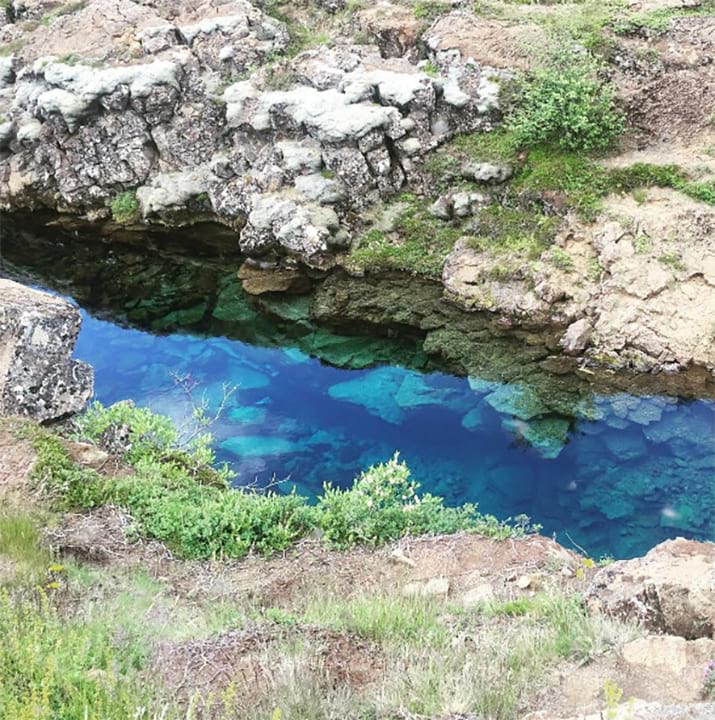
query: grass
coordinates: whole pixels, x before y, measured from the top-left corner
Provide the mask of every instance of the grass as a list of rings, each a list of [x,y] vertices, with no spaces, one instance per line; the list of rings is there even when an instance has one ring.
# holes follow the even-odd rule
[[[215,718],[327,720],[337,717],[385,718],[405,714],[441,717],[456,714],[511,720],[529,705],[530,698],[545,688],[561,662],[588,662],[634,636],[635,629],[589,614],[581,598],[550,589],[535,596],[490,601],[470,610],[439,597],[406,596],[402,587],[358,588],[341,595],[296,586],[294,595],[279,590],[272,600],[280,605],[261,608],[261,596],[236,595],[231,580],[242,566],[206,566],[188,594],[186,582],[199,568],[179,562],[123,561],[104,567],[71,560],[48,568],[49,556],[40,548],[41,526],[51,517],[10,510],[0,515],[0,559],[15,559],[56,579],[38,591],[29,575],[21,587],[0,593],[0,632],[6,641],[0,645],[0,717],[36,720],[99,718],[106,720],[191,720],[210,716]],[[102,478],[71,463],[60,440],[43,429],[25,430],[37,452],[35,481],[54,501],[55,509],[81,509],[122,497],[130,482],[138,495],[126,503],[141,530],[155,537],[180,540],[177,549],[190,557],[210,557],[216,547],[230,548],[228,538],[245,548],[248,530],[265,539],[274,531],[280,539],[286,523],[265,512],[265,503],[282,508],[283,499],[235,492],[205,475],[197,462],[211,459],[206,445],[176,448],[177,433],[166,419],[124,404],[117,409],[96,407],[79,424],[81,435],[90,441],[117,420],[128,421],[133,442],[124,459],[135,471],[133,478]],[[467,528],[499,538],[513,537],[518,531],[478,515],[474,507],[444,508],[439,498],[420,494],[405,465],[396,459],[364,472],[347,491],[327,487],[317,507],[308,508],[306,533],[319,530],[331,545],[377,544],[406,533],[441,532]],[[240,662],[233,681],[191,701],[176,701],[153,664],[156,650],[186,640],[230,642],[236,628],[269,640],[245,655],[263,671],[246,675]],[[330,638],[337,638],[339,673],[369,659],[380,665],[371,682],[357,687],[328,673]],[[187,678],[182,665],[176,681]]]
[[[416,646],[444,647],[449,637],[447,629],[440,620],[445,608],[439,603],[427,598],[405,597],[398,594],[377,594],[348,599],[322,596],[312,599],[300,613],[302,621],[328,627],[342,632],[353,633],[367,639],[380,643]]]
[[[0,510],[0,586],[13,586],[25,583],[32,585],[44,582],[52,563],[52,555],[46,550],[41,548],[39,544],[41,521],[38,515],[9,507]],[[6,572],[2,572],[4,563],[8,565]]]
[[[475,249],[497,253],[511,253],[528,260],[536,260],[550,246],[560,223],[560,217],[547,216],[535,209],[512,208],[494,204],[478,212],[475,235],[469,237],[469,245]]]
[[[44,26],[48,26],[55,20],[60,17],[74,13],[84,8],[87,4],[87,0],[81,0],[78,2],[69,3],[53,10],[50,12],[45,14],[40,18],[39,23]]]
[[[0,596],[0,635],[5,639],[0,646],[0,717],[22,720],[51,720],[55,718],[69,718],[100,717],[104,720],[125,720],[130,717],[152,717],[151,709],[142,715],[136,714],[139,708],[152,706],[151,689],[137,677],[138,659],[131,641],[115,642],[110,624],[106,621],[68,620],[55,609],[48,598],[42,594],[26,599],[14,599],[6,594]]]

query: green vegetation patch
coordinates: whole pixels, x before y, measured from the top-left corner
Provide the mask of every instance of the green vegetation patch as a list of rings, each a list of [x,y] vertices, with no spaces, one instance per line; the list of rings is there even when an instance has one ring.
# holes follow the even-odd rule
[[[578,152],[558,150],[549,147],[541,146],[530,150],[512,185],[512,189],[517,193],[524,192],[531,194],[558,193],[567,208],[574,208],[582,218],[594,219],[600,208],[600,201],[609,191],[610,183],[607,170],[586,155]]]
[[[20,720],[91,717],[106,720],[125,720],[132,717],[152,717],[152,707],[157,714],[162,710],[159,704],[153,705],[146,682],[138,683],[136,675],[138,657],[131,642],[116,643],[109,624],[85,619],[69,619],[61,616],[44,595],[12,600],[7,594],[0,594],[0,631],[3,641],[0,645],[0,717]],[[144,706],[148,714],[137,715],[137,709]]]
[[[437,278],[441,276],[442,269],[447,256],[462,233],[460,227],[433,217],[428,210],[426,201],[411,194],[403,194],[396,201],[406,205],[397,218],[393,232],[389,233],[373,229],[354,242],[349,261],[360,270],[381,270],[390,269],[406,271]]]
[[[715,201],[715,181],[697,181],[690,179],[684,170],[675,165],[659,165],[643,163],[638,163],[628,167],[615,169],[610,171],[609,180],[610,189],[614,191],[629,192],[642,188],[653,187],[669,188],[677,190],[698,201],[713,205]]]
[[[601,77],[603,66],[591,53],[569,50],[556,53],[530,77],[523,81],[517,92],[515,108],[505,122],[514,135],[519,146],[530,147],[547,144],[564,150],[586,152],[607,149],[625,128],[624,118],[615,105],[615,93],[610,84]]]
[[[128,224],[136,220],[139,215],[139,204],[135,191],[124,191],[115,196],[108,204],[115,222],[122,224]]]
[[[479,250],[500,253],[512,253],[529,260],[536,260],[552,243],[561,220],[557,217],[545,215],[538,211],[520,208],[513,208],[495,204],[483,209],[478,213],[476,234],[468,239],[470,246]]]
[[[132,445],[124,459],[134,471],[131,475],[107,477],[73,463],[60,439],[38,428],[30,432],[37,457],[33,472],[33,481],[51,497],[58,509],[82,510],[112,504],[125,508],[133,517],[141,534],[162,541],[180,556],[189,558],[240,557],[252,550],[266,554],[281,551],[311,532],[321,531],[326,542],[336,547],[383,543],[408,535],[448,533],[464,530],[501,538],[525,534],[526,525],[511,526],[478,512],[476,506],[469,504],[456,508],[445,507],[442,498],[420,493],[406,465],[396,457],[361,474],[350,489],[342,490],[327,485],[316,506],[309,505],[307,499],[294,493],[285,495],[251,490],[233,490],[227,485],[228,470],[212,470],[211,435],[202,434],[180,449],[178,434],[168,419],[122,402],[108,409],[96,404],[80,424],[80,438],[95,442],[110,425],[128,425]]]

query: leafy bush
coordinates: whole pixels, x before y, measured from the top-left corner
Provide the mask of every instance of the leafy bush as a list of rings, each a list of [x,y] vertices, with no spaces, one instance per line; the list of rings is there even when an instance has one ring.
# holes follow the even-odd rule
[[[624,129],[624,119],[615,106],[613,89],[600,76],[601,65],[590,55],[584,52],[561,51],[542,68],[538,69],[530,79],[524,82],[518,95],[516,109],[507,120],[507,126],[515,135],[519,146],[528,147],[546,144],[572,151],[593,151],[607,148]]]
[[[419,495],[419,484],[413,480],[406,464],[399,461],[397,453],[390,461],[372,467],[357,478],[351,488],[342,490],[326,484],[323,495],[318,502],[318,519],[326,540],[335,546],[346,547],[357,544],[380,544],[408,535],[452,533],[462,530],[470,530],[497,537],[507,537],[515,531],[492,517],[479,514],[475,505],[466,504],[456,508],[445,507],[442,498],[427,494]]]
[[[406,465],[396,457],[363,473],[349,490],[339,490],[327,485],[316,507],[309,505],[307,499],[294,493],[282,495],[201,482],[205,472],[197,469],[196,461],[202,457],[171,446],[177,436],[169,421],[146,410],[125,403],[108,408],[96,404],[79,423],[85,439],[94,440],[119,419],[131,428],[132,447],[125,458],[134,472],[107,477],[73,463],[61,439],[37,428],[31,434],[37,457],[33,472],[34,481],[52,497],[60,508],[86,509],[112,503],[124,507],[132,515],[141,533],[165,543],[177,554],[187,558],[240,557],[252,550],[267,554],[283,550],[314,530],[322,530],[326,542],[341,547],[362,543],[375,545],[410,534],[453,533],[464,529],[500,538],[524,533],[524,526],[510,526],[477,512],[476,506],[469,504],[456,508],[445,507],[442,499],[428,494],[420,495]],[[211,452],[202,446],[199,453]]]

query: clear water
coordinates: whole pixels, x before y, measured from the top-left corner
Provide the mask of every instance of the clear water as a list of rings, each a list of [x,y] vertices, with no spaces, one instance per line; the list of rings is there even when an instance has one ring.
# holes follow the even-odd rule
[[[278,483],[278,488],[314,496],[326,481],[347,486],[359,471],[399,451],[425,490],[444,496],[450,504],[477,502],[482,510],[504,518],[524,513],[564,544],[576,543],[594,556],[629,557],[646,551],[660,540],[678,535],[715,540],[715,402],[707,399],[683,400],[663,395],[594,394],[567,415],[538,414],[529,382],[506,383],[410,369],[395,362],[354,369],[333,367],[312,356],[305,338],[291,340],[290,333],[263,320],[257,339],[257,316],[249,314],[233,328],[232,340],[219,334],[147,331],[126,326],[127,309],[137,307],[136,297],[98,311],[101,271],[85,276],[85,285],[57,281],[58,265],[34,278],[88,305],[75,355],[93,365],[96,373],[96,398],[106,404],[129,398],[183,422],[191,405],[175,376],[190,377],[196,384],[194,400],[205,399],[211,412],[222,404],[226,388],[235,388],[213,428],[219,460],[228,462],[237,473],[237,483]],[[352,365],[365,365],[366,342],[373,361],[393,357],[392,341],[331,336],[328,346],[357,347]],[[153,278],[152,302],[163,286],[160,278]],[[187,324],[193,313],[183,310]]]

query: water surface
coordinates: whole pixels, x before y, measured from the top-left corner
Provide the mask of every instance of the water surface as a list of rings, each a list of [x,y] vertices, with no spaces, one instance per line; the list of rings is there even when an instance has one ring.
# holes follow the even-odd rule
[[[349,337],[311,326],[299,312],[303,300],[297,298],[283,321],[256,311],[237,285],[234,270],[185,258],[167,266],[150,264],[138,249],[74,248],[69,254],[53,243],[29,248],[26,236],[21,244],[5,243],[5,274],[31,273],[29,279],[75,298],[83,308],[84,321],[75,355],[95,366],[97,399],[106,404],[129,398],[184,423],[193,402],[205,402],[210,413],[224,407],[212,430],[219,459],[232,465],[238,484],[276,484],[282,492],[294,487],[312,497],[328,481],[347,486],[361,469],[387,459],[398,449],[425,490],[444,496],[449,504],[477,502],[482,510],[506,518],[525,513],[566,546],[574,542],[595,556],[627,557],[644,552],[664,538],[680,535],[715,540],[715,403],[707,399],[578,390],[558,412],[548,405],[548,386],[533,372],[526,380],[503,382],[495,375],[459,377],[433,369],[414,338]],[[192,400],[186,395],[186,385],[194,387]]]

